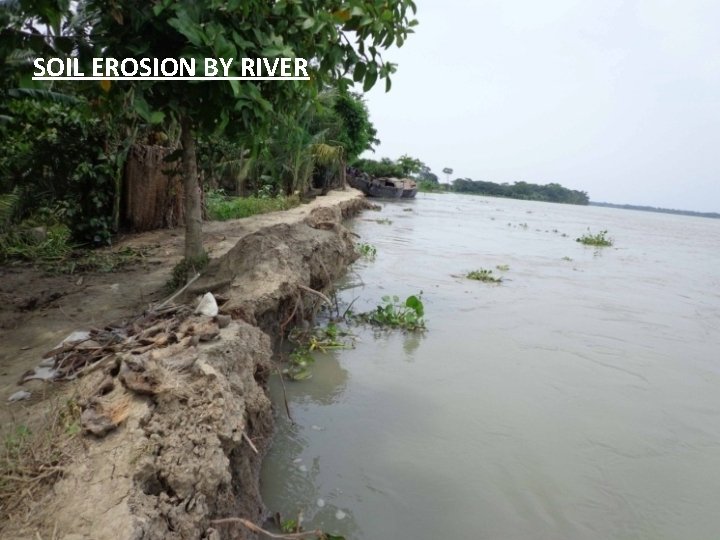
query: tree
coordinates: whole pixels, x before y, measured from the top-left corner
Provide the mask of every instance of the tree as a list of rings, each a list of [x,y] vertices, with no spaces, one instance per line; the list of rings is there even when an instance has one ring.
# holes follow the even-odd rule
[[[174,83],[162,81],[119,82],[108,89],[110,93],[121,93],[128,98],[137,114],[151,124],[172,122],[180,126],[182,147],[181,158],[186,207],[185,262],[199,261],[205,257],[201,240],[200,187],[198,181],[195,143],[198,134],[225,134],[236,139],[250,140],[268,128],[274,114],[292,115],[297,107],[311,99],[328,83],[346,87],[355,82],[362,82],[364,91],[371,89],[379,79],[385,79],[387,91],[395,65],[383,59],[380,50],[394,45],[401,46],[417,23],[410,14],[417,10],[412,0],[331,0],[321,3],[311,0],[201,0],[161,1],[131,0],[119,3],[115,0],[84,0],[76,2],[23,2],[25,21],[41,19],[54,28],[64,20],[83,21],[76,43],[64,48],[66,54],[81,50],[80,60],[90,72],[90,57],[139,58],[145,57],[194,59],[202,67],[204,58],[300,57],[308,59],[313,67],[310,82],[196,82]],[[25,30],[19,30],[13,37],[25,37]],[[230,74],[238,75],[238,61]],[[88,44],[93,48],[92,56],[86,53]],[[31,39],[44,39],[38,34]]]
[[[407,177],[408,176],[414,175],[422,171],[425,166],[423,162],[406,154],[397,159],[397,163],[401,170],[403,176]]]
[[[452,168],[446,167],[445,167],[442,172],[447,176],[448,183],[450,183],[450,175],[452,175],[454,171],[453,170]]]
[[[368,108],[361,95],[345,90],[341,90],[336,98],[332,108],[332,115],[337,121],[337,125],[329,130],[328,139],[338,143],[343,147],[346,161],[352,164],[365,150],[371,150],[373,146],[379,143],[376,137],[377,131],[370,120]]]

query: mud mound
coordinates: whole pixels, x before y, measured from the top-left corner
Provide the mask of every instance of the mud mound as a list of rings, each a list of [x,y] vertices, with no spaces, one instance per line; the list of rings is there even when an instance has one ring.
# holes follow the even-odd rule
[[[202,276],[193,286],[189,294],[198,294],[205,291],[221,291],[230,299],[222,308],[234,317],[258,326],[271,335],[277,335],[280,330],[281,321],[285,320],[297,302],[300,285],[319,290],[331,285],[358,256],[355,249],[352,234],[340,225],[343,213],[340,207],[321,207],[315,209],[301,222],[293,224],[277,224],[245,236],[222,258],[212,261]]]

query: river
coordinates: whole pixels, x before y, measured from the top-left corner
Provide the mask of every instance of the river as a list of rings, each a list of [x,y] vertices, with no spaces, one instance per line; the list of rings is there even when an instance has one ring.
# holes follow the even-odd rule
[[[386,293],[405,297],[423,290],[428,330],[423,335],[377,332],[365,327],[351,327],[358,340],[354,349],[317,355],[311,380],[285,384],[295,426],[285,418],[279,381],[272,381],[278,429],[262,473],[263,497],[268,508],[290,518],[302,510],[305,528],[321,527],[353,539],[684,539],[720,539],[720,274],[720,220],[594,207],[584,207],[450,194],[419,194],[416,200],[382,204],[381,212],[366,211],[349,224],[357,234],[377,247],[377,258],[356,263],[340,286],[340,298],[358,311],[372,309]],[[593,233],[606,229],[615,246],[596,250],[574,241],[589,228]],[[457,277],[477,268],[491,269],[504,280],[497,286]]]

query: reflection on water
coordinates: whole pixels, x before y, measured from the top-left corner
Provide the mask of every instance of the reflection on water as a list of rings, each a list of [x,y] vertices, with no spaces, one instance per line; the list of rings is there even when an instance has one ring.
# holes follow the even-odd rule
[[[273,385],[279,431],[262,473],[266,506],[289,517],[302,510],[309,526],[320,526],[355,539],[515,538],[520,539],[717,539],[720,517],[715,507],[720,494],[720,390],[720,220],[452,195],[434,195],[386,205],[381,213],[367,213],[353,224],[356,232],[379,249],[375,262],[359,261],[341,285],[343,299],[357,311],[372,309],[383,294],[409,295],[423,290],[429,330],[422,336],[358,329],[357,348],[317,357],[311,380],[287,385],[295,426],[284,417],[280,387]],[[502,285],[492,286],[455,277],[475,268],[492,268],[508,264]],[[599,251],[573,241],[590,227],[593,232],[607,229],[616,246]],[[367,220],[391,218],[392,226]]]

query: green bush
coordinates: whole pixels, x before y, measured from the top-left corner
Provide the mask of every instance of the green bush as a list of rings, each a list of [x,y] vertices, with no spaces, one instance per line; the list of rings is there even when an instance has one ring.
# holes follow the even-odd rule
[[[42,208],[63,206],[63,220],[70,228],[73,238],[82,242],[107,243],[111,234],[116,175],[119,171],[114,153],[110,150],[108,128],[94,115],[89,114],[86,103],[80,100],[70,103],[60,103],[28,98],[20,96],[6,103],[8,121],[0,125],[0,139],[4,140],[0,148],[0,192],[16,192],[20,199],[16,219],[26,218]]]

